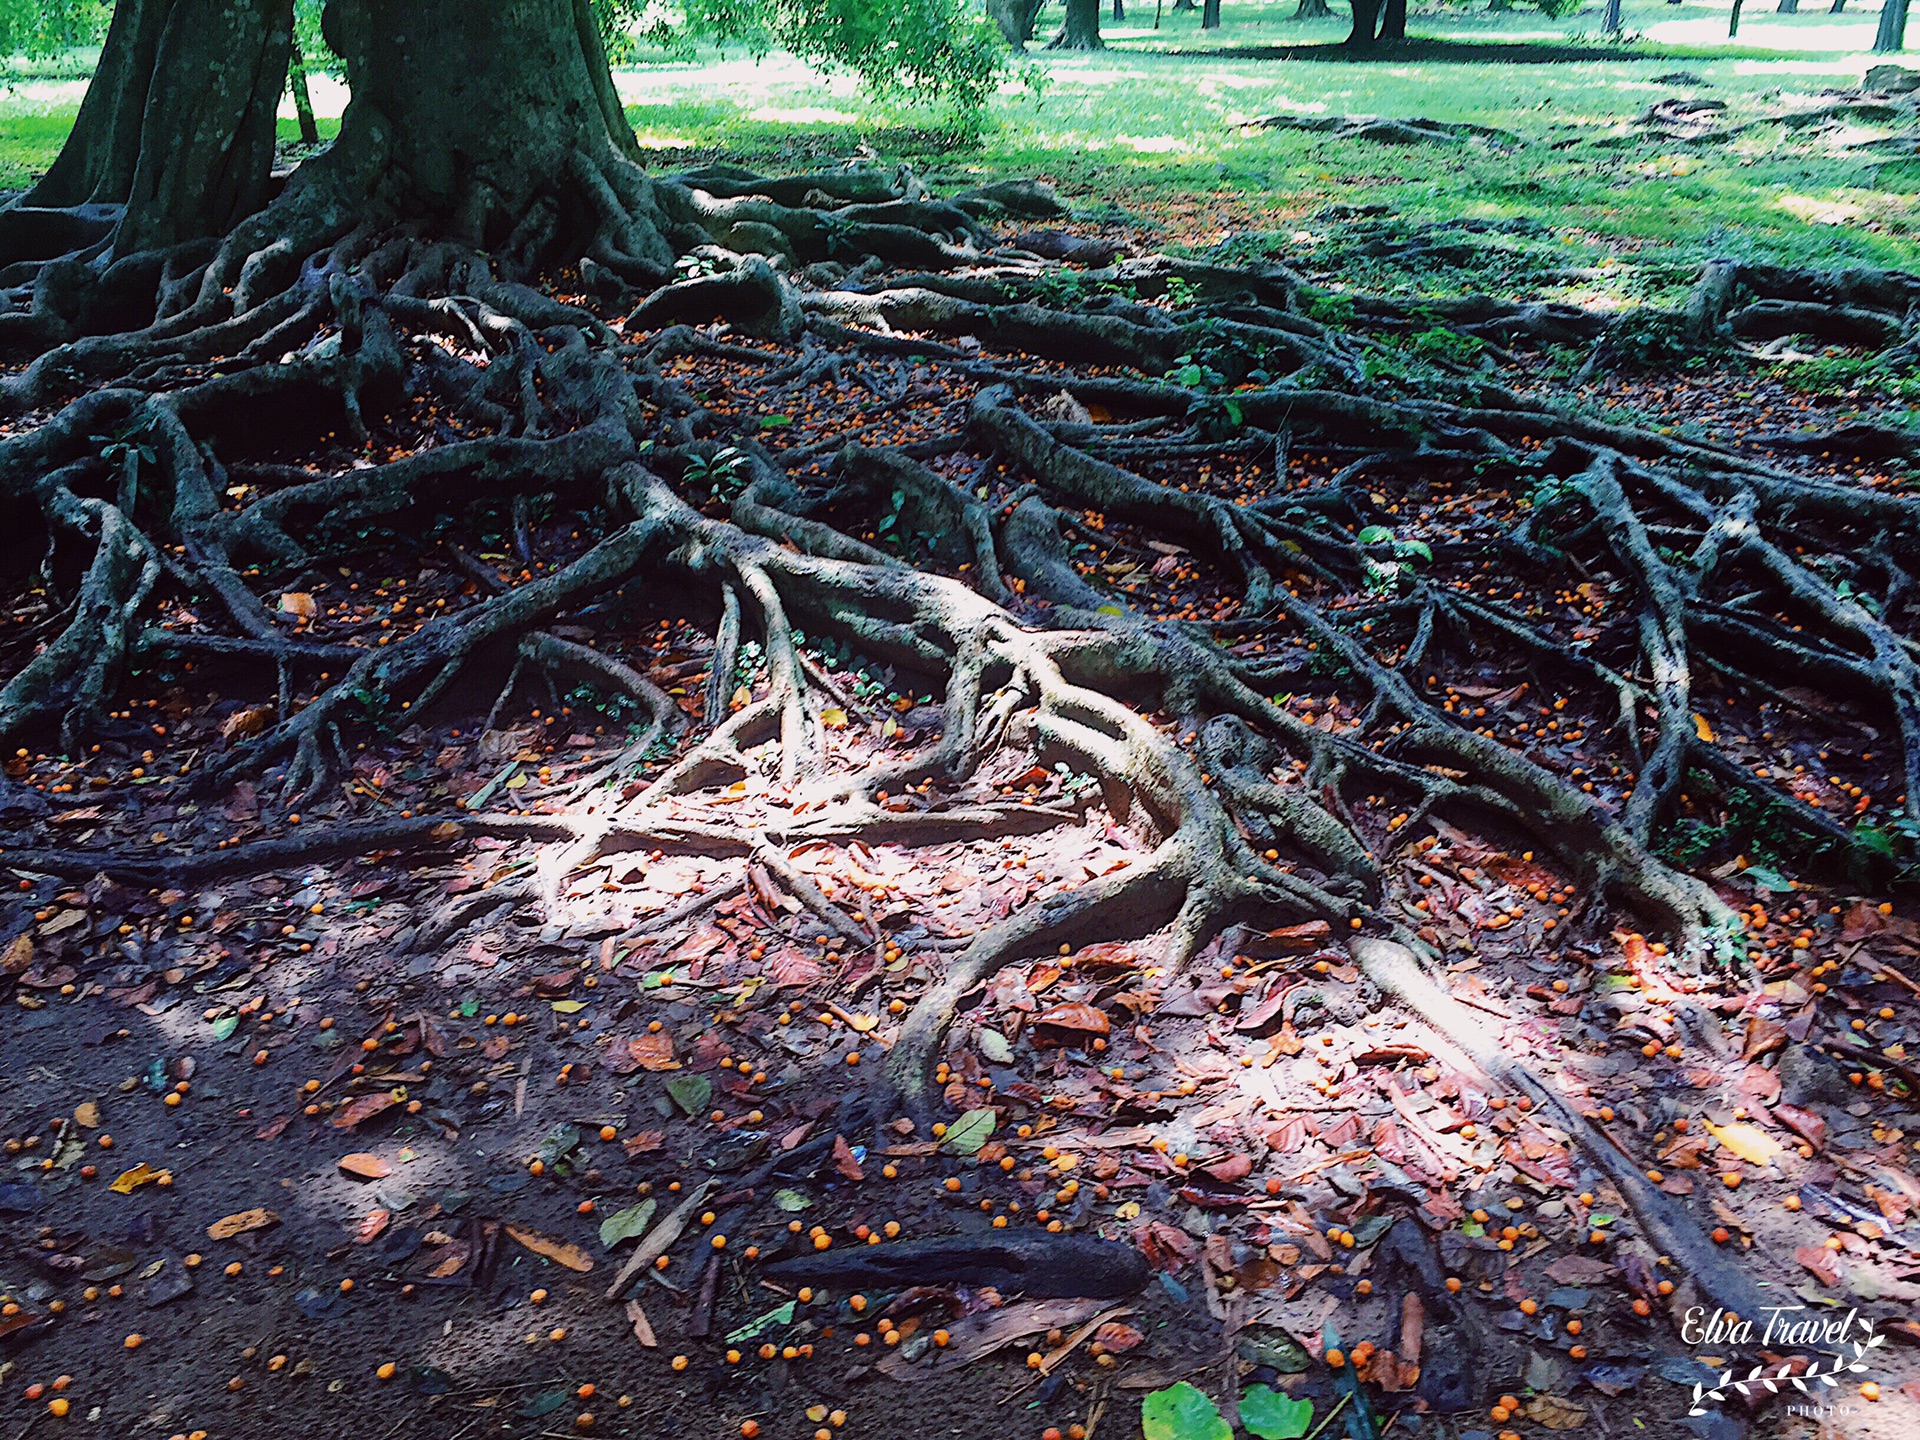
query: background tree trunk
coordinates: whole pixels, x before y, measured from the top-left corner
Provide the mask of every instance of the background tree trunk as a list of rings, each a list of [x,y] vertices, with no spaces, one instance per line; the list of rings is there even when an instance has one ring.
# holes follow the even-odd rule
[[[1348,47],[1356,49],[1369,49],[1373,47],[1377,33],[1381,0],[1351,0],[1352,22],[1350,33],[1345,42]]]
[[[1873,47],[1874,53],[1895,53],[1904,50],[1904,31],[1907,18],[1908,0],[1884,0]]]
[[[1011,48],[1019,52],[1033,39],[1037,16],[1045,0],[987,0],[988,15],[993,19]]]
[[[1733,0],[1728,33],[1730,39],[1737,36],[1744,0]]]
[[[1201,30],[1219,29],[1221,23],[1220,6],[1220,0],[1204,0],[1202,11]]]
[[[1788,14],[1797,14],[1799,0],[1779,0],[1777,13]]]
[[[1100,0],[1065,0],[1063,27],[1049,45],[1049,49],[1066,50],[1098,50],[1104,48],[1100,33]]]
[[[1620,34],[1622,27],[1621,0],[1608,0],[1602,18],[1602,34],[1611,36]]]
[[[1171,8],[1177,13],[1194,11],[1199,8],[1198,0],[1175,0]]]
[[[292,0],[124,0],[116,9],[98,69],[62,153],[24,202],[29,207],[63,207],[90,203],[123,206],[115,248],[123,254],[221,233],[266,202],[273,154],[276,105],[284,87],[291,40]],[[154,85],[156,73],[168,77],[165,85]],[[2,236],[0,247],[14,254]]]
[[[303,56],[296,38],[292,44],[289,66],[289,87],[295,106],[301,142],[308,145],[317,145],[320,139],[313,108]]]
[[[1406,38],[1407,0],[1384,0],[1381,16],[1379,39],[1386,42],[1402,41]]]
[[[1330,18],[1333,14],[1326,0],[1300,0],[1292,19],[1296,20],[1321,19]]]
[[[1125,21],[1125,9],[1124,0],[1113,0],[1111,14],[1111,18],[1117,22]]]

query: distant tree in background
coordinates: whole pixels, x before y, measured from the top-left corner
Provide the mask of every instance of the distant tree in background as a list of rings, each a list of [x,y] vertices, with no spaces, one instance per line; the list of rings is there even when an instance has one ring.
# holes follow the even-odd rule
[[[1100,0],[1065,0],[1063,26],[1047,48],[1058,50],[1097,50],[1105,48],[1100,33]]]
[[[0,0],[0,56],[24,55],[37,58],[53,55],[75,47],[97,45],[104,39],[113,8],[109,0]]]
[[[1884,0],[1873,49],[1877,53],[1894,53],[1904,50],[1904,32],[1907,19],[1908,0]]]

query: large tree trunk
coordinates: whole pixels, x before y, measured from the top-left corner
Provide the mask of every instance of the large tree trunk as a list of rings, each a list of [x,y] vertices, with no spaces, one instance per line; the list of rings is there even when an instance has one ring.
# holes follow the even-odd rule
[[[1908,0],[1884,0],[1873,47],[1874,53],[1894,53],[1904,50],[1904,31],[1907,18]]]
[[[358,225],[395,224],[488,252],[507,272],[524,274],[592,251],[601,262],[654,281],[669,278],[674,255],[638,160],[637,146],[618,99],[588,0],[331,0],[322,19],[328,43],[345,62],[351,97],[333,146],[298,170],[253,241],[313,247]]]
[[[1375,46],[1382,0],[1351,0],[1352,26],[1349,35],[1344,43],[1352,49],[1369,49]]]
[[[0,222],[0,254],[7,260],[41,258],[65,250],[63,227],[36,216],[39,211],[86,205],[121,207],[114,249],[123,255],[221,233],[266,202],[273,153],[275,108],[284,85],[291,39],[292,0],[124,0],[117,6],[96,75],[61,154],[28,196]]]
[[[1201,30],[1209,30],[1219,28],[1221,22],[1220,9],[1220,0],[1203,0]]]
[[[1389,42],[1402,41],[1406,38],[1407,0],[1384,0],[1379,35],[1380,40]]]
[[[1027,43],[1033,40],[1036,18],[1045,0],[988,0],[987,10],[1009,45],[1016,52],[1023,51]],[[1116,18],[1118,18],[1118,0],[1116,0]]]
[[[1097,50],[1105,48],[1100,35],[1100,0],[1065,0],[1063,26],[1048,48],[1058,50]]]

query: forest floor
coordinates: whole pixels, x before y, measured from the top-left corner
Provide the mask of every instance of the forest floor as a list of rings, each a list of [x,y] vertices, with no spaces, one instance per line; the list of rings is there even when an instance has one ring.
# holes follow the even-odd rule
[[[570,884],[557,911],[487,894],[541,867],[552,848],[480,841],[459,857],[296,862],[265,875],[159,892],[117,883],[20,882],[0,1129],[16,1172],[0,1189],[10,1250],[2,1414],[28,1424],[56,1392],[98,1433],[244,1435],[287,1415],[360,1435],[470,1436],[592,1433],[807,1436],[842,1411],[851,1435],[1136,1433],[1141,1396],[1188,1380],[1221,1399],[1269,1382],[1327,1417],[1345,1393],[1322,1352],[1371,1340],[1367,1392],[1381,1422],[1413,1401],[1410,1366],[1472,1403],[1466,1414],[1399,1415],[1410,1435],[1566,1429],[1723,1437],[1809,1431],[1778,1402],[1687,1419],[1692,1384],[1716,1378],[1717,1346],[1680,1339],[1689,1282],[1610,1242],[1621,1204],[1524,1105],[1435,1060],[1320,924],[1238,937],[1177,982],[1152,969],[1153,945],[1099,945],[1003,972],[970,999],[943,1066],[950,1130],[872,1149],[856,1134],[829,1158],[743,1192],[738,1176],[819,1133],[891,1045],[896,1018],[959,940],[1012,909],[1125,862],[1136,840],[1067,774],[996,774],[983,796],[1072,818],[1042,835],[913,849],[819,842],[789,859],[878,938],[852,946],[757,866],[639,855]],[[1738,1247],[1786,1305],[1904,1307],[1917,1290],[1904,1225],[1920,1199],[1903,1047],[1915,1025],[1920,932],[1912,905],[1830,876],[1792,881],[1771,870],[1770,836],[1702,798],[1665,842],[1754,920],[1755,969],[1712,979],[1676,975],[1637,934],[1560,945],[1579,895],[1546,860],[1441,826],[1396,879],[1397,902],[1449,956],[1452,992]],[[186,798],[173,778],[257,718],[248,680],[178,674],[130,700],[117,735],[83,758],[20,757],[15,778],[54,803],[41,835],[65,847],[116,848],[299,835],[338,816],[557,807],[629,729],[588,695],[523,693],[481,734],[485,696],[365,744],[347,792],[292,815],[245,787],[211,809]],[[753,1261],[816,1236],[981,1234],[1061,1220],[1138,1242],[1158,1276],[1136,1299],[1014,1301],[963,1288],[773,1284]],[[1601,412],[1648,414],[1758,455],[1768,435],[1889,413],[1881,396],[1801,390],[1746,365],[1556,389]],[[1700,720],[1840,814],[1897,788],[1886,743],[1810,686],[1788,684],[1771,712],[1702,691]],[[1447,693],[1513,744],[1607,775],[1609,716],[1514,656],[1489,655]],[[369,538],[360,560],[290,599],[328,640],[407,626],[474,583],[456,563]],[[1091,516],[1083,565],[1159,616],[1216,616],[1232,597],[1175,546]],[[667,610],[583,618],[581,629],[698,708],[711,646],[704,618]],[[836,767],[899,757],[938,712],[820,646],[816,658],[845,696]],[[1877,1350],[1822,1423],[1859,1436],[1912,1434],[1911,1352]],[[1437,479],[1392,496],[1415,540],[1503,525],[1522,498]],[[556,567],[582,546],[564,514],[474,541],[503,579]],[[702,1195],[687,1231],[626,1305],[603,1294],[637,1224]],[[842,431],[872,397],[853,373],[780,400],[789,445]],[[684,379],[722,410],[755,411],[757,366],[688,359]],[[1604,641],[1626,613],[1604,583],[1559,597],[1571,635]],[[965,391],[929,369],[920,401],[869,439],[907,444]],[[1444,1273],[1422,1274],[1386,1240],[1409,1212],[1437,1231]],[[1806,472],[1898,487],[1899,468],[1787,457]],[[1356,720],[1332,693],[1291,696],[1289,709],[1326,728]],[[779,798],[756,784],[720,800],[755,827]],[[1289,479],[1324,483],[1332,459],[1305,452]],[[1406,1296],[1425,1308],[1426,1343],[1407,1334]],[[922,787],[901,808],[961,802]]]
[[[1577,881],[1514,836],[1431,821],[1395,861],[1384,904],[1446,957],[1448,989],[1790,1306],[1841,1328],[1771,1349],[1799,1357],[1878,1337],[1834,1388],[1693,1402],[1736,1347],[1690,1329],[1691,1277],[1646,1251],[1618,1194],[1530,1104],[1456,1065],[1366,978],[1325,923],[1228,933],[1180,977],[1160,970],[1152,937],[1007,967],[970,995],[943,1052],[940,1129],[848,1134],[812,1158],[953,949],[996,918],[1129,864],[1141,842],[1125,810],[1064,768],[987,769],[961,793],[929,780],[886,802],[907,817],[973,802],[1033,816],[999,837],[911,847],[824,838],[763,864],[639,852],[556,876],[560,846],[479,838],[435,853],[298,854],[336,819],[563,811],[639,727],[618,702],[530,682],[489,717],[492,689],[366,728],[345,787],[297,810],[245,784],[209,804],[181,777],[264,723],[270,676],[193,666],[147,671],[91,752],[10,756],[0,826],[47,846],[124,853],[288,840],[278,869],[172,887],[25,873],[0,920],[10,1018],[0,1035],[0,1434],[198,1435],[513,1436],[1138,1436],[1146,1396],[1199,1402],[1149,1440],[1221,1440],[1213,1403],[1256,1436],[1844,1435],[1883,1440],[1920,1433],[1920,1180],[1915,1179],[1920,926],[1911,880],[1792,865],[1770,821],[1699,793],[1659,842],[1749,921],[1744,966],[1688,975],[1627,917],[1594,934]],[[1879,137],[1770,125],[1716,147],[1634,127],[1623,110],[1561,150],[1480,143],[1416,151],[1292,132],[1230,138],[1203,162],[1007,149],[928,165],[950,182],[997,170],[1049,173],[1079,208],[1066,231],[1139,253],[1170,246],[1281,259],[1335,292],[1505,295],[1603,306],[1671,302],[1707,253],[1896,264],[1911,256],[1910,163],[1846,153]],[[1777,347],[1585,377],[1583,349],[1488,345],[1438,325],[1385,343],[1379,366],[1446,364],[1609,420],[1649,424],[1867,492],[1912,493],[1907,463],[1794,447],[1796,432],[1907,422],[1920,377],[1843,347]],[[498,510],[435,541],[369,529],[348,563],[304,575],[279,602],[305,639],[379,645],[479,592],[551,574],[588,547],[571,514]],[[683,355],[673,377],[785,450],[938,437],[979,387],[960,367],[866,353],[796,389],[776,380],[796,348],[748,341],[763,357]],[[1810,806],[1861,826],[1897,826],[1898,746],[1875,716],[1787,674],[1765,706],[1702,677],[1695,724]],[[1632,653],[1635,604],[1617,576],[1550,593],[1487,558],[1535,498],[1444,470],[1378,482],[1401,539],[1430,548],[1434,582],[1525,605],[1576,648]],[[1020,1298],[1015,1283],[782,1282],[764,1262],[897,1239],[1039,1231],[1126,1239],[1153,1265],[1146,1290],[1114,1299]],[[1617,803],[1628,764],[1608,706],[1523,654],[1485,648],[1434,677],[1447,709]],[[1232,625],[1230,579],[1162,535],[1087,511],[1073,568],[1151,617]],[[901,760],[938,728],[936,699],[828,644],[799,638],[833,711],[829,759],[841,774]],[[553,628],[648,674],[697,720],[711,662],[713,615],[657,595],[588,610]],[[798,168],[851,153],[843,126],[767,121],[651,133],[660,154]],[[1325,486],[1350,457],[1308,446],[1272,464],[1230,446],[1191,465],[1190,484],[1236,500]],[[424,412],[382,426],[363,455],[336,446],[277,457],[321,469],[388,460],[446,437]],[[782,822],[792,799],[759,774],[702,800],[743,831]],[[1332,676],[1281,701],[1327,732],[1361,721]],[[0,633],[0,671],[13,672],[49,618],[24,591]],[[862,538],[928,564],[942,537],[897,526]],[[1818,102],[1756,85],[1719,124]],[[745,647],[736,706],[765,694],[765,660]],[[1404,818],[1356,800],[1356,828],[1383,841]],[[1071,369],[1007,352],[999,365],[1072,383]],[[984,459],[975,475],[997,506],[1017,487]],[[637,1245],[660,1253],[607,1296]]]

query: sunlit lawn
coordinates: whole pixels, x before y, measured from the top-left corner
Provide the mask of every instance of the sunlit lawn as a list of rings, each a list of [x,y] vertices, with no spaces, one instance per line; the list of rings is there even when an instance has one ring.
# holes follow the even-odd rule
[[[1087,56],[1033,50],[995,98],[978,140],[952,145],[935,114],[874,102],[843,77],[823,77],[789,58],[724,55],[637,65],[619,76],[634,124],[657,165],[724,155],[773,169],[836,161],[860,153],[909,161],[938,180],[1001,172],[1047,175],[1086,208],[1112,203],[1183,244],[1258,233],[1279,253],[1315,244],[1328,204],[1385,206],[1408,219],[1540,220],[1584,258],[1619,257],[1630,271],[1684,271],[1705,254],[1911,266],[1920,256],[1913,206],[1920,165],[1849,149],[1881,131],[1804,134],[1773,124],[1720,145],[1691,145],[1645,137],[1631,122],[1651,101],[1681,93],[1725,100],[1733,122],[1815,103],[1821,89],[1859,84],[1876,12],[1788,15],[1748,12],[1736,49],[1726,42],[1727,4],[1630,0],[1626,29],[1647,39],[1614,48],[1620,59],[1548,59],[1553,48],[1591,55],[1600,44],[1598,4],[1557,21],[1530,10],[1492,16],[1477,8],[1414,17],[1415,34],[1475,46],[1466,59],[1250,58],[1230,52],[1337,42],[1347,21],[1293,22],[1294,1],[1225,0],[1226,25],[1204,34],[1195,13],[1162,12],[1133,0],[1125,22],[1106,22],[1113,49]],[[1242,132],[1237,121],[1271,113],[1420,116],[1500,126],[1527,142],[1511,152],[1480,145],[1396,147],[1295,132]],[[17,185],[54,155],[82,91],[79,82],[22,81],[0,104],[0,184]],[[324,117],[337,114],[344,95],[322,80],[314,97]],[[1523,42],[1514,59],[1479,59],[1490,41]],[[1042,38],[1057,24],[1057,9],[1042,16]]]

